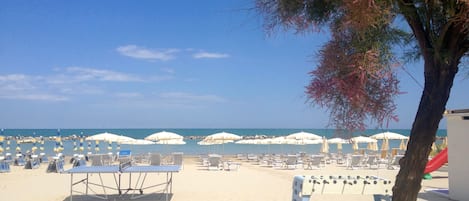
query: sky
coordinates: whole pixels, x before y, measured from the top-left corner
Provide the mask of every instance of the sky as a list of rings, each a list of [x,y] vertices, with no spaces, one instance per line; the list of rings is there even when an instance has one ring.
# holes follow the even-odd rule
[[[281,30],[269,35],[263,28],[262,19],[253,9],[253,1],[178,1],[54,1],[0,1],[0,128],[327,128],[329,118],[327,110],[310,104],[306,98],[305,87],[311,79],[308,73],[314,69],[318,61],[315,55],[328,38],[327,30],[319,33],[301,34]],[[422,62],[404,66],[416,81],[403,71],[398,72],[403,93],[396,99],[399,122],[390,122],[388,128],[411,128],[421,94],[423,81]],[[461,75],[456,78],[447,108],[454,109],[469,108],[467,80]],[[446,127],[443,119],[441,128]]]

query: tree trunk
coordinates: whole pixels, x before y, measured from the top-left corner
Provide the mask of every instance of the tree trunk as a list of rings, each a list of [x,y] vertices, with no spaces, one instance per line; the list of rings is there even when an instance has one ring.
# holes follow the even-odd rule
[[[440,120],[442,119],[446,104],[449,97],[454,78],[457,72],[457,64],[444,64],[435,58],[425,58],[425,85],[418,109],[411,131],[410,137],[405,155],[399,162],[401,168],[396,177],[395,184],[393,188],[393,201],[415,201],[421,188],[421,182],[424,174],[424,170],[427,163],[432,144],[435,140],[436,134]]]

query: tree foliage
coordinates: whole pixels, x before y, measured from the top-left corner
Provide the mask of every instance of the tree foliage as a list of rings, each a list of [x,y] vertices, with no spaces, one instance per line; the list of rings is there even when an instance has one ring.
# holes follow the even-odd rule
[[[366,128],[365,120],[372,119],[382,125],[389,120],[398,120],[393,111],[397,108],[393,100],[399,93],[395,67],[399,65],[398,59],[392,48],[399,44],[413,45],[408,51],[398,50],[411,58],[423,59],[423,64],[425,82],[421,98],[412,127],[405,156],[399,161],[400,167],[393,189],[393,200],[406,201],[415,201],[420,189],[424,170],[447,102],[449,98],[454,79],[469,51],[469,1],[465,0],[257,0],[257,7],[264,16],[266,29],[271,31],[278,27],[288,29],[292,28],[299,32],[315,31],[328,28],[332,36],[330,41],[324,45],[317,55],[320,59],[315,69],[310,74],[312,79],[306,90],[309,100],[313,103],[329,109],[332,123],[339,129],[344,128],[351,130]],[[398,23],[402,21],[407,22],[408,28]]]
[[[402,29],[395,21],[399,14],[410,12],[399,8],[396,1],[383,0],[256,0],[257,7],[264,16],[266,30],[272,31],[279,27],[287,29],[294,29],[298,32],[318,31],[327,27],[332,36],[330,41],[322,47],[317,56],[320,60],[315,69],[310,73],[312,80],[306,88],[306,93],[312,104],[328,109],[333,126],[339,129],[356,130],[365,130],[367,120],[375,120],[379,125],[383,126],[391,120],[397,121],[398,117],[394,114],[396,107],[394,101],[395,97],[400,94],[396,74],[396,68],[401,64],[392,49],[397,45],[403,46],[409,44],[410,39],[415,39],[413,34]],[[418,1],[400,2],[404,4],[418,5],[417,15],[423,17],[434,16],[425,26],[433,32],[443,29],[447,26],[449,19],[467,25],[467,15],[448,18],[451,8],[460,6],[462,2],[456,1],[446,2],[428,1]],[[411,52],[415,57],[419,55],[419,48],[413,48]],[[437,40],[439,33],[435,33],[430,38]]]

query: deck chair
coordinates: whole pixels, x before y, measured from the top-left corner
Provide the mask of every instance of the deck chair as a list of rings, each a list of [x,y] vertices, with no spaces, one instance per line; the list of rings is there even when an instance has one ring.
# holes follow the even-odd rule
[[[24,166],[24,169],[35,169],[39,168],[40,164],[40,162],[38,156],[39,155],[31,155],[31,157],[28,157],[26,160],[26,162]]]
[[[119,164],[126,163],[132,161],[131,156],[131,150],[120,150],[118,153],[117,159],[119,163]]]
[[[177,165],[180,166],[181,169],[183,169],[183,153],[181,152],[176,152],[172,153],[172,163],[173,165]]]
[[[45,153],[40,153],[39,155],[39,159],[41,163],[49,163],[49,160]]]
[[[348,166],[348,169],[354,169],[361,168],[363,165],[363,155],[352,155],[350,159],[350,162]]]
[[[11,164],[14,160],[11,154],[12,153],[6,153],[5,155],[5,159],[4,159],[7,163]]]
[[[388,166],[388,169],[394,169],[392,170],[398,169],[400,168],[400,164],[399,163],[400,159],[404,158],[403,157],[403,155],[395,155],[391,161],[390,162]]]
[[[371,169],[378,169],[379,167],[379,162],[378,164],[379,157],[376,155],[369,155],[367,159],[366,160],[366,166]]]
[[[16,157],[14,161],[14,165],[19,166],[24,166],[26,163],[25,159],[23,155],[24,154],[16,154]]]
[[[10,172],[10,166],[8,162],[6,161],[5,157],[1,156],[0,157],[0,173],[6,172]]]
[[[285,166],[283,166],[287,169],[296,169],[297,167],[297,156],[295,155],[288,155],[286,158],[285,162]]]
[[[307,167],[304,169],[321,169],[319,168],[323,167],[323,162],[324,156],[322,155],[313,155],[313,157],[312,155],[307,163]]]
[[[61,157],[55,156],[49,163],[48,167],[46,171],[48,173],[60,173],[64,171],[64,163],[65,163],[63,158]]]
[[[89,160],[91,160],[91,166],[103,166],[104,164],[102,159],[102,155],[96,154],[92,155],[87,156],[89,157]]]
[[[163,163],[161,163],[161,158],[162,158],[161,154],[157,153],[151,153],[150,156],[150,165],[155,166],[159,166]]]
[[[223,164],[221,160],[221,156],[209,156],[208,161],[208,170],[222,170],[223,168]]]

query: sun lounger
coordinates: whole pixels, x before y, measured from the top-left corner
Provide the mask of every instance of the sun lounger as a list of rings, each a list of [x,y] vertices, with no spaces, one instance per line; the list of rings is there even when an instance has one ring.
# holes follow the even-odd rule
[[[172,153],[172,165],[177,165],[181,167],[182,170],[183,168],[183,152],[176,152]]]
[[[392,159],[388,166],[388,169],[399,169],[400,167],[399,161],[403,158],[403,155],[395,155]]]
[[[352,155],[350,159],[350,161],[348,165],[348,169],[357,169],[363,167],[363,157],[365,156],[361,155]]]
[[[379,167],[379,157],[376,155],[368,155],[366,161],[366,166],[370,169],[378,169]]]
[[[16,154],[16,157],[14,161],[14,165],[19,166],[24,166],[26,163],[25,159],[23,155],[24,154]]]
[[[299,158],[295,155],[288,155],[285,160],[285,165],[283,166],[287,169],[296,169],[297,167],[297,158]]]
[[[161,154],[157,153],[151,153],[150,156],[150,165],[155,166],[159,166],[163,163],[161,163],[161,158],[162,158]]]
[[[45,153],[40,153],[39,155],[39,159],[41,163],[49,163],[49,160]]]
[[[118,153],[117,157],[117,161],[120,163],[125,163],[131,161],[131,150],[120,150]]]
[[[9,172],[10,172],[10,168],[9,163],[6,161],[5,157],[1,156],[0,157],[0,173]]]
[[[217,155],[215,156],[209,156],[208,161],[208,167],[207,165],[208,170],[222,170],[223,168],[223,164],[221,160],[221,156]]]
[[[40,164],[40,162],[38,156],[39,155],[31,155],[31,157],[28,157],[26,160],[24,167],[24,169],[35,169],[39,168]]]
[[[46,171],[48,173],[60,173],[64,171],[64,162],[65,164],[63,157],[58,156],[54,156],[50,162],[49,163],[48,167]]]
[[[324,156],[322,155],[313,155],[307,160],[306,164],[306,168],[304,169],[320,169],[325,166],[324,160]]]

